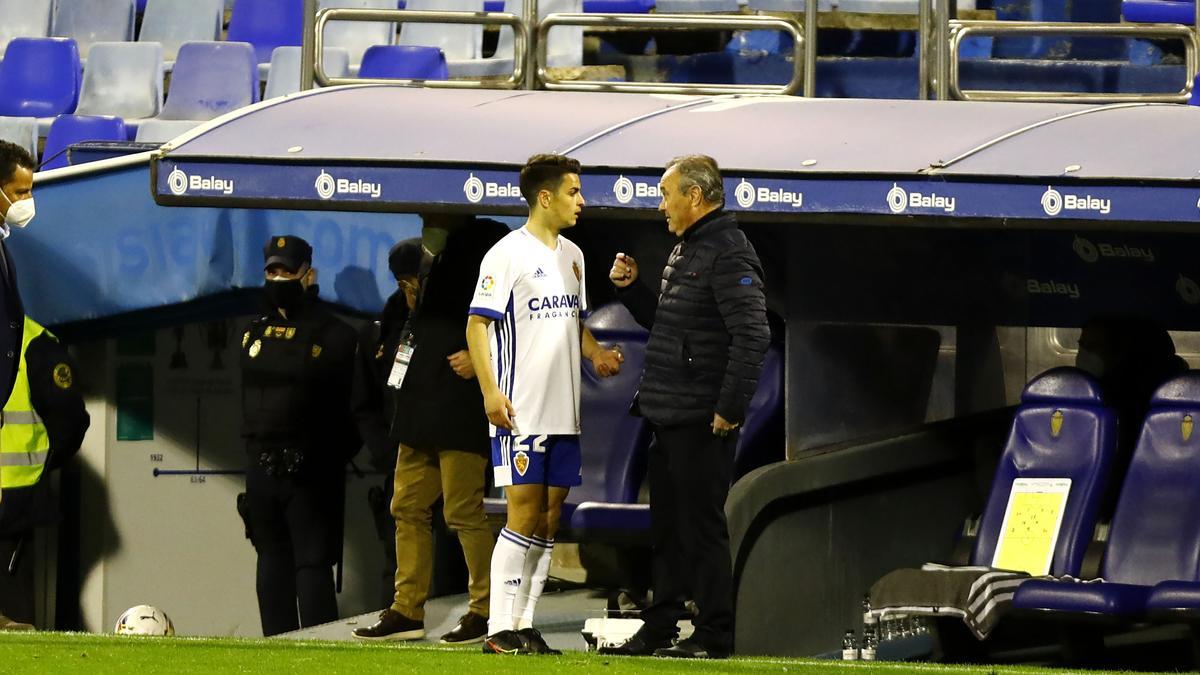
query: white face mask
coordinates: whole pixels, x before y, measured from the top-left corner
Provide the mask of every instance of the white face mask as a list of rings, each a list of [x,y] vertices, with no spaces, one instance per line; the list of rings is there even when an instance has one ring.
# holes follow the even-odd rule
[[[22,228],[26,226],[35,216],[35,205],[32,197],[12,202],[2,190],[0,190],[0,195],[9,203],[9,207],[4,219],[5,225],[13,227]]]

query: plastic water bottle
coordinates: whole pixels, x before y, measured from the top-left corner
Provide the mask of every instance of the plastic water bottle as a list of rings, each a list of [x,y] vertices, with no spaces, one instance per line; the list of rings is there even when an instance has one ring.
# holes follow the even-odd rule
[[[876,655],[878,645],[878,641],[875,626],[864,627],[861,655],[861,659],[865,661],[875,661]]]
[[[848,629],[844,635],[842,646],[842,656],[843,660],[858,660],[859,656],[859,652],[855,632],[853,629]]]

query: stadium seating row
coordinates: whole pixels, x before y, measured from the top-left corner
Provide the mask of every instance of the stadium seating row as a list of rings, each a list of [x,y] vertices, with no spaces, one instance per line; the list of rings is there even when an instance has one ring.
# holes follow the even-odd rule
[[[0,84],[9,95],[0,103],[0,136],[35,150],[40,127],[46,128],[47,146],[44,156],[49,159],[62,150],[59,140],[115,140],[164,141],[195,125],[257,101],[259,89],[254,54],[249,44],[234,42],[189,42],[181,45],[169,95],[164,102],[162,48],[154,43],[95,43],[89,65],[81,71],[75,43],[69,38],[17,38],[10,43],[7,58],[0,62]],[[445,59],[438,48],[378,45],[367,49],[362,72],[367,77],[419,79],[447,79]],[[277,96],[298,91],[300,76],[300,47],[280,47],[272,57],[276,65],[266,85],[269,96]],[[330,48],[326,52],[326,70],[333,76],[349,74],[349,56],[345,49]],[[52,169],[65,164],[64,156],[43,167]]]
[[[1193,617],[1200,613],[1200,527],[1193,515],[1200,509],[1200,434],[1195,433],[1196,420],[1200,420],[1200,371],[1190,371],[1167,381],[1154,393],[1128,468],[1122,473],[1118,458],[1117,416],[1104,402],[1097,382],[1076,368],[1056,368],[1032,380],[1024,390],[991,489],[969,561],[973,565],[992,566],[1016,482],[1021,479],[1068,479],[1070,483],[1048,573],[1064,580],[1030,579],[1017,586],[1011,608],[1062,623],[1107,619],[1117,626],[1150,620],[1169,622]],[[1103,502],[1112,481],[1122,481],[1106,541],[1096,540],[1097,524],[1105,521]],[[1084,559],[1099,546],[1104,546],[1098,580],[1076,581],[1090,575]]]

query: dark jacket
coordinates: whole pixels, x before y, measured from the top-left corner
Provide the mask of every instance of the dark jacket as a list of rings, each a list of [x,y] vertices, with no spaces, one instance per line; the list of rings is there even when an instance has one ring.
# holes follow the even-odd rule
[[[311,300],[300,311],[292,312],[286,320],[273,310],[249,323],[242,336],[241,353],[243,408],[243,432],[251,458],[264,450],[299,449],[305,452],[306,471],[338,470],[362,446],[350,408],[357,334],[351,327],[332,313],[325,304],[315,298],[315,290],[310,289]]]
[[[20,347],[22,342],[24,322],[24,312],[20,294],[18,290],[16,273],[10,252],[0,239],[0,401],[7,401],[16,377]]]
[[[0,536],[12,536],[24,533],[36,526],[47,524],[57,519],[56,506],[49,489],[50,482],[48,472],[59,468],[78,452],[90,423],[79,388],[77,366],[64,346],[48,334],[43,334],[30,342],[25,355],[25,362],[29,378],[31,403],[46,429],[50,445],[44,471],[39,482],[30,487],[5,489],[0,504]],[[62,369],[65,364],[68,373],[64,378]],[[60,377],[53,376],[57,369]]]
[[[433,259],[423,280],[419,303],[410,321],[416,345],[402,386],[396,397],[390,437],[408,446],[471,451],[487,456],[490,451],[486,416],[477,379],[466,380],[454,373],[447,360],[448,355],[467,349],[465,334],[468,310],[483,257],[491,247],[510,231],[497,221],[480,219],[451,231],[442,253]]]
[[[391,473],[395,468],[398,445],[389,437],[394,405],[394,393],[386,384],[403,328],[409,315],[404,293],[399,290],[388,299],[380,319],[366,325],[360,333],[351,407],[372,466],[375,470]]]
[[[652,423],[666,426],[712,421],[714,411],[730,422],[742,423],[749,402],[755,391],[770,339],[761,265],[754,249],[732,215],[719,210],[709,214],[688,229],[671,254],[662,274],[661,291],[657,298],[645,284],[635,283],[620,291],[619,297],[637,321],[651,330],[636,409]]]

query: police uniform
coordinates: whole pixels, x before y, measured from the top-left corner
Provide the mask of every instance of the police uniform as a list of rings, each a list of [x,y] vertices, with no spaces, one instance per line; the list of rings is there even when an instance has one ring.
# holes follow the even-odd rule
[[[361,444],[349,408],[356,338],[355,331],[317,300],[315,284],[287,306],[286,316],[269,303],[268,312],[249,323],[241,337],[241,363],[243,383],[243,430],[248,456],[245,506],[247,530],[258,554],[257,589],[264,636],[336,620],[337,608],[331,567],[340,559],[345,485],[345,463]],[[311,261],[311,248],[300,238],[288,236],[270,239],[263,252],[268,265],[281,264],[293,273]]]
[[[34,528],[52,523],[57,516],[46,472],[60,467],[78,451],[90,422],[76,379],[74,361],[54,336],[31,319],[25,316],[20,344],[20,356],[12,390],[3,409],[3,426],[0,430],[0,488],[3,494],[0,503],[0,608],[16,622],[32,623],[34,619],[34,586],[31,536]]]

